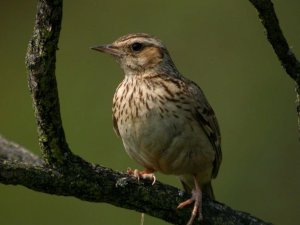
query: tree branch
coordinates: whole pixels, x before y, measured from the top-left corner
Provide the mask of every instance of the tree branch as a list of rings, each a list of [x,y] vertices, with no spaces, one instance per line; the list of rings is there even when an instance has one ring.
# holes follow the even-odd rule
[[[271,0],[249,0],[254,6],[257,10],[259,14],[259,17],[262,23],[266,30],[267,37],[274,50],[282,65],[286,71],[289,76],[296,82],[296,95],[297,93],[296,102],[296,110],[298,117],[298,129],[300,135],[300,62],[299,62],[289,46],[287,41],[283,34]]]
[[[34,166],[41,166],[45,163],[39,157],[33,154],[24,148],[15,143],[11,142],[10,142],[4,138],[0,135],[0,160],[11,162],[15,161],[18,162],[30,164]]]
[[[58,166],[66,166],[65,162],[69,161],[72,156],[71,152],[66,141],[61,119],[56,79],[55,74],[56,51],[61,27],[62,15],[62,0],[38,0],[36,19],[33,34],[28,46],[26,57],[26,65],[28,72],[28,83],[33,101],[33,105],[38,131],[38,136],[39,142],[45,161],[50,164]]]
[[[21,185],[37,191],[52,194],[66,196],[73,196],[82,200],[94,202],[105,202],[120,207],[143,212],[155,217],[160,218],[174,224],[186,224],[190,216],[191,207],[180,210],[176,209],[177,204],[185,200],[190,196],[176,188],[162,183],[158,181],[153,186],[150,181],[144,180],[139,181],[126,174],[96,165],[86,163],[80,167],[80,172],[75,168],[75,172],[64,170],[60,172],[45,164],[33,164],[32,160],[38,158],[20,146],[1,138],[0,147],[0,182],[4,184]],[[270,224],[254,217],[244,212],[236,211],[225,205],[211,200],[204,195],[203,204],[203,213],[206,225],[227,224],[234,224],[265,225]],[[6,147],[2,147],[4,143],[10,147],[11,154],[17,156],[10,159],[3,157],[6,151]],[[18,162],[19,157],[23,159]],[[200,224],[198,220],[195,224]]]

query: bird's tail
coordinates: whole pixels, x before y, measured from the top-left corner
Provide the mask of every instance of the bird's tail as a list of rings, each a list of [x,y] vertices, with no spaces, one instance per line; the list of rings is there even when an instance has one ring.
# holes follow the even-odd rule
[[[215,197],[211,183],[210,181],[209,183],[202,185],[202,192],[203,192],[207,195],[213,200],[215,200]]]

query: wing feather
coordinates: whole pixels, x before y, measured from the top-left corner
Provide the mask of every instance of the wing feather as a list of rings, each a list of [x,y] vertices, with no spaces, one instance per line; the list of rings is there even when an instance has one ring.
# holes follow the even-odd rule
[[[220,130],[217,119],[214,112],[212,108],[208,102],[203,92],[199,86],[195,83],[191,81],[187,80],[186,82],[189,83],[188,88],[188,89],[193,96],[196,101],[196,117],[201,127],[202,127],[210,141],[215,151],[215,155],[214,166],[212,174],[213,179],[217,176],[222,159],[221,144],[221,139]]]

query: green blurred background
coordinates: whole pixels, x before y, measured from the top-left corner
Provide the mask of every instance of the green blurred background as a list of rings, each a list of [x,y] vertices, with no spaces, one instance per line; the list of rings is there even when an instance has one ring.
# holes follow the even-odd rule
[[[122,72],[112,58],[90,50],[89,46],[111,42],[121,35],[133,32],[146,32],[158,36],[168,47],[179,70],[187,77],[197,82],[204,90],[216,112],[220,123],[223,141],[223,161],[218,178],[213,182],[217,199],[236,209],[248,212],[263,219],[277,224],[294,225],[299,224],[300,206],[300,146],[298,140],[294,85],[291,79],[286,75],[266,38],[255,9],[248,1],[233,0],[225,1],[157,1],[126,1],[98,0],[74,1],[66,0],[64,4],[64,14],[57,61],[57,77],[63,122],[68,142],[74,152],[89,161],[118,170],[124,170],[128,167],[139,167],[124,153],[121,141],[113,133],[111,121],[111,103],[114,90],[123,77]],[[0,24],[1,28],[0,45],[0,133],[40,155],[35,124],[26,78],[24,59],[28,41],[31,35],[35,17],[36,1],[2,0],[0,4]],[[140,213],[119,208],[106,204],[84,202],[75,198],[54,196],[32,191],[20,186],[8,186],[0,184],[0,225],[67,225],[97,225],[101,224],[110,225],[139,224]],[[282,28],[294,52],[300,57],[300,2],[296,0],[276,1],[274,2]],[[158,175],[161,181],[181,187],[175,177]],[[145,225],[167,223],[157,219],[146,216]]]

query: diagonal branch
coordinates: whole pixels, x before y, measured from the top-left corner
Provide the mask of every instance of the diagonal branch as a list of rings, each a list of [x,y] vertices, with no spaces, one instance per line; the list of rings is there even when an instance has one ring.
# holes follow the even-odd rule
[[[297,93],[296,102],[296,109],[298,117],[298,129],[300,135],[300,62],[299,62],[289,46],[287,41],[283,34],[271,0],[249,0],[254,6],[257,10],[259,14],[259,17],[262,23],[266,30],[268,40],[272,46],[282,65],[286,71],[289,76],[296,82],[296,95]]]
[[[22,185],[36,191],[63,196],[73,196],[82,200],[94,202],[105,202],[120,207],[146,213],[155,217],[160,218],[174,224],[184,224],[189,220],[191,207],[180,210],[175,209],[178,203],[186,200],[189,196],[175,187],[163,184],[158,181],[153,185],[148,181],[141,180],[140,182],[126,174],[114,171],[97,165],[89,164],[81,168],[79,172],[72,172],[65,170],[58,171],[44,164],[33,164],[32,160],[38,158],[20,146],[8,141],[0,137],[0,183],[15,185]],[[247,213],[236,211],[221,203],[210,200],[204,196],[203,204],[203,213],[206,225],[228,224],[268,225],[272,224],[263,221],[252,216]],[[7,145],[10,146],[11,155],[10,159],[3,157]],[[18,161],[21,155],[23,160]],[[196,224],[200,224],[198,220]]]
[[[30,164],[34,166],[41,166],[45,163],[39,157],[28,151],[28,150],[17,144],[9,141],[4,138],[0,135],[0,160],[11,162],[16,161],[14,162],[18,162]]]

